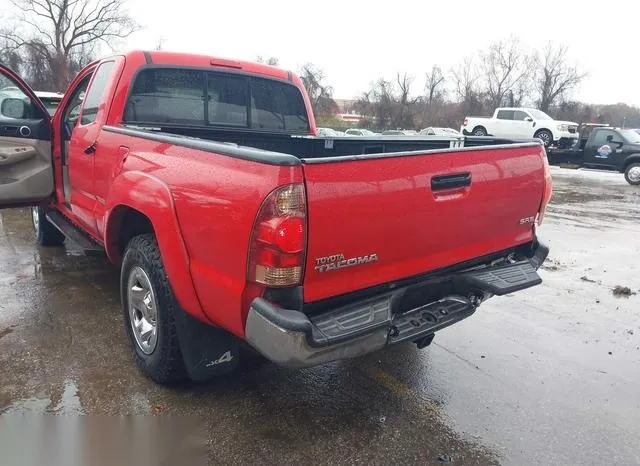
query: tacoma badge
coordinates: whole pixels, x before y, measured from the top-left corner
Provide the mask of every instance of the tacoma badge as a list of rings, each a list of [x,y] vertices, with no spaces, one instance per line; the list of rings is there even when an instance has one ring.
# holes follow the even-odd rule
[[[316,263],[315,269],[319,272],[325,272],[330,270],[334,270],[375,262],[378,260],[377,254],[373,253],[367,255],[345,259],[344,254],[338,254],[317,258],[315,259]]]

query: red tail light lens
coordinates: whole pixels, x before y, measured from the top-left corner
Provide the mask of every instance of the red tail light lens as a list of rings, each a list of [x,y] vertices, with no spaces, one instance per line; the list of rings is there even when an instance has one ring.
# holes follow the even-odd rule
[[[468,123],[468,119],[466,117],[463,122],[463,126],[466,127]]]
[[[248,280],[254,282],[273,287],[283,287],[301,284],[305,257],[306,243],[306,205],[304,184],[298,183],[278,188],[265,199],[258,213],[251,239],[248,266]]]
[[[537,224],[540,225],[542,224],[546,211],[546,209],[552,197],[553,187],[553,183],[550,168],[545,150],[543,148],[544,180],[545,178],[543,196],[537,217]]]

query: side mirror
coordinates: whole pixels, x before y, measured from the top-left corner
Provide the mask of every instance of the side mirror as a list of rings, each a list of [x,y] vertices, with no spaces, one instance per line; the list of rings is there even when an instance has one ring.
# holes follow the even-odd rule
[[[525,121],[529,122],[533,122],[533,118],[529,117],[527,117],[526,116]]]
[[[606,139],[607,142],[612,142],[613,140],[613,135],[608,135]]]
[[[23,119],[27,118],[27,114],[28,106],[26,102],[22,99],[16,98],[5,98],[2,102],[0,109],[0,113],[5,117],[17,119]]]

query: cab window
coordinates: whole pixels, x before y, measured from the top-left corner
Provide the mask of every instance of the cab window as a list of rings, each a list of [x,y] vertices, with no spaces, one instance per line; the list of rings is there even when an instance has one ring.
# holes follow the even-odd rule
[[[517,121],[525,121],[529,116],[528,114],[523,111],[514,111],[513,119]]]
[[[598,129],[595,133],[593,139],[593,145],[600,146],[607,144],[608,142],[607,140],[608,136],[613,136],[613,141],[621,139],[616,132],[611,130],[605,129]]]
[[[499,110],[497,114],[497,119],[506,120],[513,120],[514,118],[514,111],[512,110]]]
[[[141,70],[134,81],[125,109],[124,122],[135,124],[150,124],[185,125],[203,127],[223,127],[248,128],[276,132],[309,132],[309,124],[306,108],[302,94],[296,86],[288,82],[237,73],[229,73],[213,71],[153,67]]]
[[[93,123],[97,117],[99,106],[102,102],[107,85],[115,64],[112,60],[101,64],[96,71],[90,87],[84,99],[84,104],[82,109],[81,122],[82,125]]]

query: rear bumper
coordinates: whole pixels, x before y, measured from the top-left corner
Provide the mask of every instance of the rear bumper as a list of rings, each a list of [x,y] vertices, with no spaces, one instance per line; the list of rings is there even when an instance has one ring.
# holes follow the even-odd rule
[[[503,295],[537,285],[542,282],[536,271],[545,260],[549,251],[546,246],[535,242],[531,256],[513,263],[459,272],[437,277],[437,281],[431,280],[351,303],[310,317],[299,311],[280,308],[261,298],[256,298],[251,304],[245,328],[246,339],[254,348],[274,363],[288,367],[307,367],[332,361],[356,357],[405,341],[416,341],[472,315],[483,300],[492,295]],[[441,287],[452,292],[434,300],[434,287]],[[426,291],[430,291],[423,296],[431,296],[422,304],[419,297]],[[406,309],[406,303],[412,303],[411,307]]]

